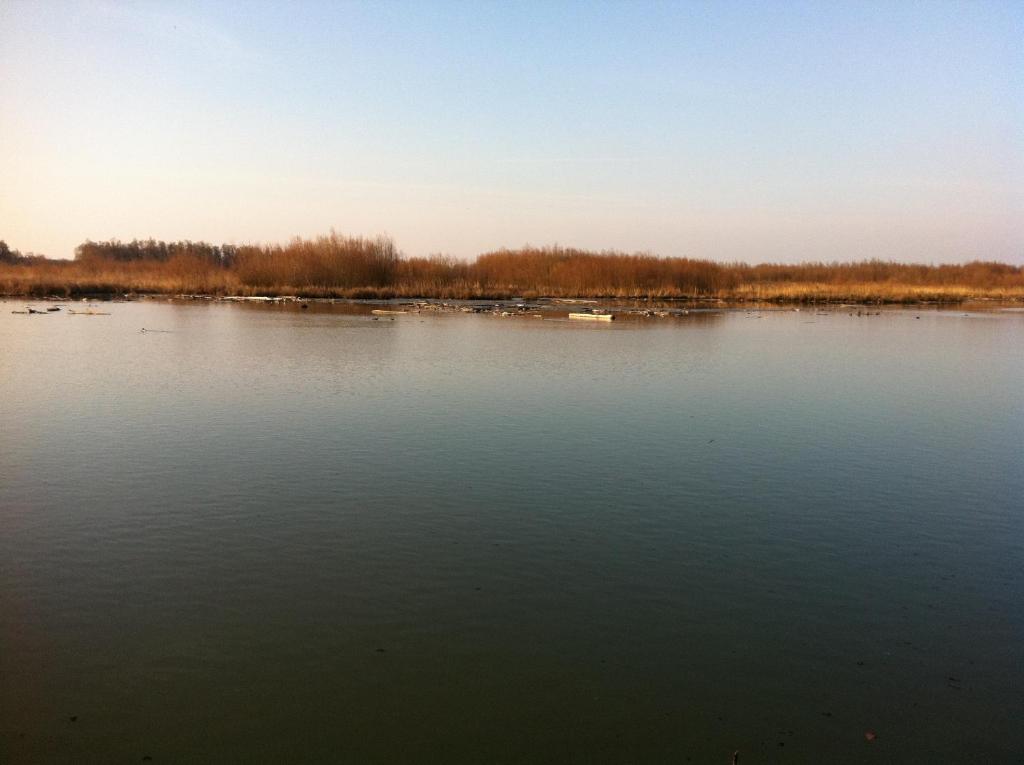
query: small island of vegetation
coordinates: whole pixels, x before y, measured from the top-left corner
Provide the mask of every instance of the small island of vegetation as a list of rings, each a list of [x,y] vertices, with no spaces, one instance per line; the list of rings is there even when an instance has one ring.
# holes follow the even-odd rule
[[[838,263],[764,264],[728,263],[679,257],[661,257],[648,253],[598,252],[555,246],[497,250],[465,262],[448,256],[405,257],[389,237],[348,237],[333,232],[311,239],[296,238],[285,244],[236,245],[186,241],[168,242],[150,240],[83,242],[72,261],[18,253],[0,240],[0,294],[7,296],[58,297],[134,294],[268,295],[291,295],[308,298],[413,298],[468,299],[523,297],[569,297],[682,300],[719,299],[742,302],[856,302],[869,303],[960,302],[973,299],[1024,300],[1024,267],[985,261],[946,265],[907,264],[878,260]]]

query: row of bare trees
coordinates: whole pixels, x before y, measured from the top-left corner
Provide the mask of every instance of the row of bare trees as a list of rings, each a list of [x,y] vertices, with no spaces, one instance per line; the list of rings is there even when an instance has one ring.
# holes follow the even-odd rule
[[[40,262],[45,260],[44,256],[36,254],[31,252],[23,254],[20,251],[10,248],[6,241],[0,239],[0,264],[14,265]]]
[[[204,242],[195,242],[186,240],[173,242],[158,241],[151,238],[147,240],[134,239],[128,243],[114,239],[103,242],[88,240],[77,247],[75,251],[76,260],[84,262],[100,261],[133,262],[147,261],[166,262],[178,257],[196,258],[218,266],[229,267],[233,265],[239,248],[231,244],[215,245]]]
[[[205,242],[149,240],[86,242],[78,247],[73,265],[63,261],[38,261],[41,265],[52,264],[51,277],[74,274],[95,280],[103,278],[139,283],[189,286],[285,294],[330,295],[385,295],[439,297],[475,297],[513,295],[654,297],[724,296],[774,290],[779,295],[790,286],[823,288],[836,295],[848,286],[873,285],[883,290],[909,287],[939,290],[960,289],[1024,292],[1024,267],[983,261],[937,266],[874,260],[840,263],[763,264],[723,263],[707,260],[555,247],[529,247],[485,253],[468,262],[445,256],[403,257],[390,237],[346,237],[333,232],[327,235],[270,245],[213,245]],[[25,264],[27,260],[0,241],[0,262]]]

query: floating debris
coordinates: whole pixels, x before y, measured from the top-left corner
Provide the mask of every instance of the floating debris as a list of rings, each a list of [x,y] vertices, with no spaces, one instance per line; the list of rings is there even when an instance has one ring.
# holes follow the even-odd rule
[[[610,321],[614,320],[614,315],[607,313],[569,313],[568,318],[572,320],[587,320]]]

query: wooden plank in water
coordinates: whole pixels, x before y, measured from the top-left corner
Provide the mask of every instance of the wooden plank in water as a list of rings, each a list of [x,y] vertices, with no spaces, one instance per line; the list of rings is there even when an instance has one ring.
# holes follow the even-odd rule
[[[614,320],[614,314],[576,313],[569,313],[569,319],[583,320],[587,320],[610,321]]]

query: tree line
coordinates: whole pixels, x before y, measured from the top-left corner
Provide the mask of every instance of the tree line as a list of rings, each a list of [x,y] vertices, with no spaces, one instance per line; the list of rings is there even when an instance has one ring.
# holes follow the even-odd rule
[[[45,256],[29,253],[23,254],[19,251],[10,248],[6,241],[0,239],[0,264],[6,264],[11,265],[45,261]]]
[[[403,257],[391,237],[350,237],[335,233],[278,244],[215,245],[205,242],[148,240],[85,242],[76,249],[74,262],[26,258],[0,241],[0,264],[47,264],[47,279],[56,284],[63,278],[155,292],[198,291],[327,296],[469,297],[532,296],[649,297],[728,297],[782,299],[806,294],[885,299],[899,294],[922,297],[922,290],[1024,293],[1024,267],[986,261],[939,265],[909,264],[875,259],[852,262],[763,263],[756,265],[613,251],[593,251],[555,246],[496,250],[466,261],[445,256]]]
[[[876,259],[853,262],[764,263],[755,265],[676,257],[660,257],[647,253],[598,252],[554,246],[505,249],[482,254],[470,262],[443,256],[403,258],[391,237],[348,237],[333,233],[310,239],[296,238],[285,244],[255,245],[210,244],[205,242],[144,240],[95,242],[87,241],[75,249],[77,262],[170,262],[177,258],[196,259],[236,272],[243,283],[254,286],[380,287],[419,284],[437,289],[460,283],[496,287],[509,292],[542,292],[616,295],[631,291],[640,294],[664,292],[709,295],[748,284],[813,283],[821,284],[894,283],[929,286],[1024,287],[1024,267],[985,261],[936,265],[901,263]]]
[[[238,248],[231,244],[214,245],[203,241],[195,242],[187,240],[170,242],[158,241],[151,238],[147,240],[134,239],[128,243],[115,239],[99,242],[87,240],[75,249],[75,259],[82,262],[99,261],[131,262],[146,261],[165,262],[180,256],[197,258],[222,267],[231,267],[234,263]]]

